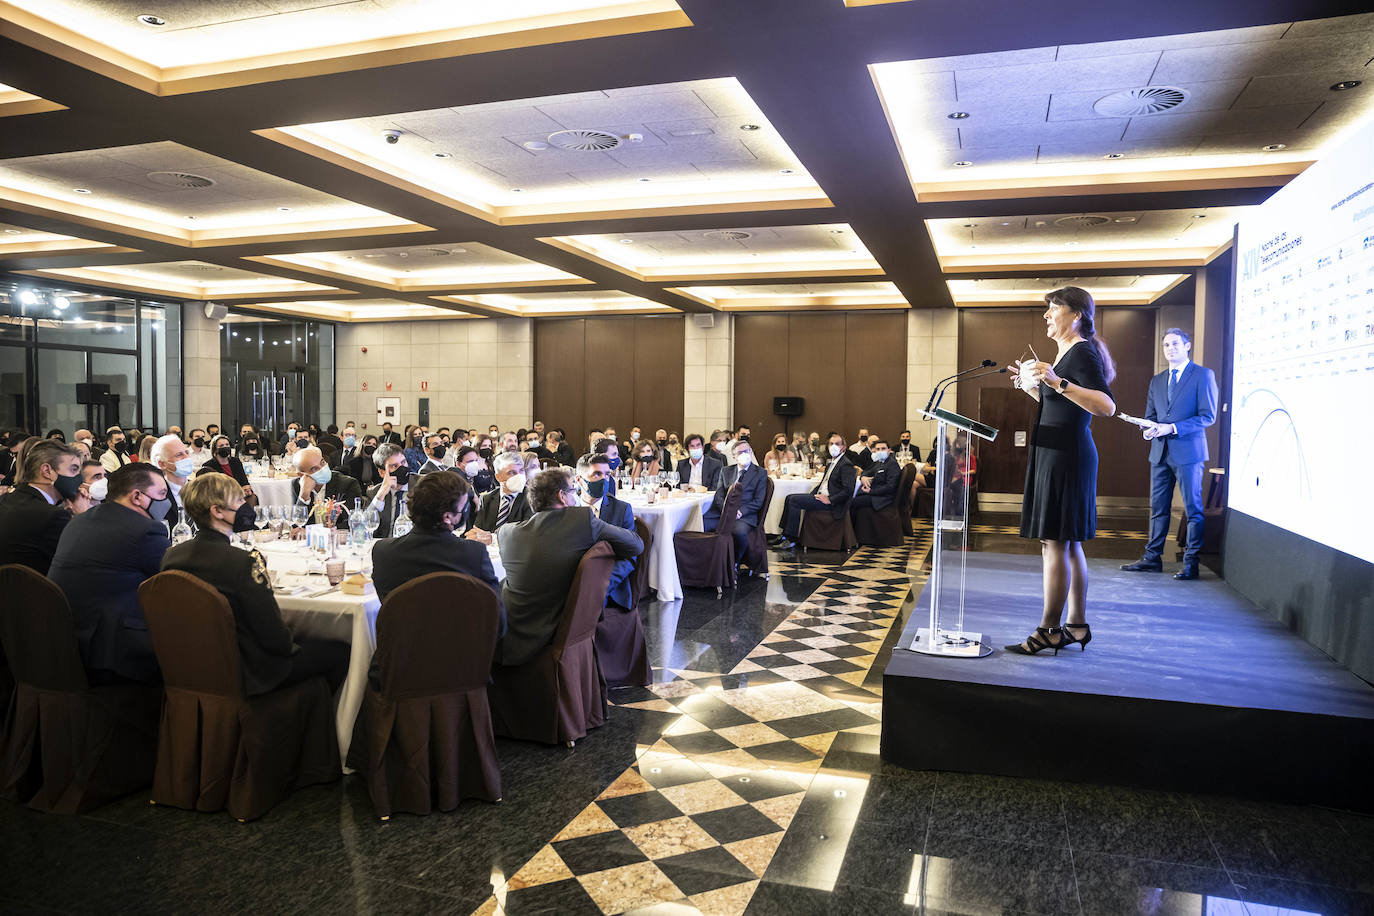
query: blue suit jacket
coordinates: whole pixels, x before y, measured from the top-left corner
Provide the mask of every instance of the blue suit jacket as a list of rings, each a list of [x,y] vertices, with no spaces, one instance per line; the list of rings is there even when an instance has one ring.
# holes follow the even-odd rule
[[[1178,432],[1151,440],[1150,459],[1152,464],[1184,465],[1208,460],[1209,454],[1204,430],[1215,422],[1218,398],[1218,388],[1213,371],[1190,361],[1181,374],[1171,402],[1168,396],[1168,369],[1154,376],[1149,385],[1145,418],[1157,423],[1175,424]]]
[[[607,596],[608,600],[627,610],[632,606],[633,601],[630,591],[630,577],[639,558],[618,558],[612,570]],[[633,511],[630,505],[608,494],[603,496],[599,518],[604,522],[627,530],[632,533],[636,531]]]
[[[752,464],[742,476],[738,465],[733,465],[721,472],[718,486],[712,503],[705,515],[718,518],[726,497],[726,492],[730,486],[739,481],[742,493],[741,497],[739,522],[756,528],[759,523],[758,514],[766,497],[767,473],[756,464]]]

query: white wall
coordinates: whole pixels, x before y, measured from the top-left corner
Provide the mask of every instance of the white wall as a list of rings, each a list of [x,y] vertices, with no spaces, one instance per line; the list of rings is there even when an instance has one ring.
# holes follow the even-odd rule
[[[182,428],[186,431],[212,423],[221,424],[221,333],[218,321],[206,318],[199,303],[188,303],[182,310],[183,358],[183,407]]]
[[[338,422],[353,419],[371,431],[376,431],[376,397],[400,397],[401,413],[395,424],[398,429],[416,420],[419,398],[430,398],[430,428],[463,426],[484,429],[493,422],[504,430],[530,426],[533,418],[533,353],[532,328],[530,319],[404,321],[337,325],[336,339],[336,397]]]
[[[943,309],[913,309],[908,312],[906,427],[912,430],[913,440],[924,450],[935,435],[935,424],[919,418],[918,412],[926,404],[935,382],[957,371],[958,345],[958,316],[956,308]],[[954,385],[944,399],[946,404],[954,403],[957,393]]]
[[[714,326],[709,329],[699,328],[692,316],[686,316],[684,338],[684,428],[680,431],[684,437],[693,431],[709,437],[711,430],[728,428],[732,425],[733,399],[733,316],[724,313],[714,315]]]

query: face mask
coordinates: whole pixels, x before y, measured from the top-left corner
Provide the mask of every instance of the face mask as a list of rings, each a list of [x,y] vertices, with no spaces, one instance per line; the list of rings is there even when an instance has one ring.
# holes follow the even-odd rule
[[[506,491],[510,493],[518,493],[524,490],[526,483],[526,478],[524,474],[520,473],[514,473],[504,483]]]
[[[904,438],[899,441],[904,446],[909,445],[911,440],[908,438]]]
[[[232,524],[232,531],[240,533],[250,531],[254,529],[256,520],[256,512],[254,508],[251,504],[245,502],[236,510]]]
[[[490,447],[483,447],[478,450],[478,454],[484,459],[488,459],[492,457],[493,451]]]
[[[196,437],[192,440],[194,446],[199,449],[205,447],[205,441],[204,437]]]
[[[111,449],[117,453],[124,453],[126,449],[126,443],[122,440],[111,445]]]
[[[649,463],[653,461],[655,457],[653,453],[648,453],[640,455],[640,461],[644,463]]]
[[[224,446],[217,448],[215,453],[218,458],[222,459],[228,459],[230,456],[231,450],[228,446]]]
[[[287,432],[287,438],[290,439],[295,438],[297,433],[297,429],[291,428]]]
[[[332,478],[332,469],[326,465],[314,472],[310,475],[315,481],[319,485],[323,486],[328,484]]]
[[[437,461],[442,459],[446,453],[445,447],[441,444],[432,449],[432,458]]]
[[[464,470],[469,477],[475,476],[486,468],[483,462],[476,460],[470,460],[464,464]]]
[[[786,450],[786,443],[776,443],[774,447],[776,451],[781,452]]]
[[[831,457],[838,457],[843,451],[842,447],[836,444],[831,444],[828,450]]]
[[[409,467],[405,465],[402,465],[391,472],[391,476],[397,481],[398,486],[405,487],[407,483],[410,472]]]
[[[631,441],[639,441],[641,434],[637,432],[631,432]]]
[[[888,451],[876,451],[871,454],[875,462],[882,462],[886,461],[889,455]]]
[[[530,450],[534,450],[538,448],[540,443],[538,439],[532,439],[527,442],[527,448]]]
[[[90,483],[88,487],[88,493],[90,498],[98,502],[103,502],[107,496],[108,488],[108,481],[104,478],[100,478]]]
[[[349,448],[353,448],[356,443],[356,436],[345,436],[343,440],[345,447]]]
[[[257,440],[246,440],[245,443],[245,450],[257,450],[259,444]]]
[[[659,447],[666,447],[669,441],[665,438],[660,438],[655,441]]]
[[[172,506],[172,500],[168,497],[164,497],[160,499],[153,499],[149,497],[150,503],[146,510],[153,520],[161,522],[168,514]]]
[[[604,478],[596,481],[587,481],[586,486],[587,491],[594,501],[600,499],[604,496],[606,487],[606,481]]]
[[[695,460],[700,460],[703,455],[703,451],[700,447],[689,449],[689,456]]]
[[[609,465],[612,471],[614,471],[618,469],[621,463],[619,456],[613,458],[609,458]]]
[[[713,443],[713,447],[718,453],[724,454],[726,447],[726,443],[722,441],[717,442]]]
[[[54,483],[55,487],[64,500],[70,500],[75,498],[79,494],[79,490],[83,480],[79,474],[74,475],[58,475]]]
[[[175,468],[174,473],[179,477],[185,478],[190,476],[195,468],[194,461],[190,457],[186,457],[175,462]]]
[[[736,456],[736,464],[741,467],[748,467],[753,462],[753,455],[747,452],[743,452]]]
[[[375,451],[377,447],[376,445],[365,445],[362,450],[364,455],[371,456]]]
[[[296,444],[298,448],[304,448],[309,447],[309,439],[305,437],[301,437],[296,440]]]

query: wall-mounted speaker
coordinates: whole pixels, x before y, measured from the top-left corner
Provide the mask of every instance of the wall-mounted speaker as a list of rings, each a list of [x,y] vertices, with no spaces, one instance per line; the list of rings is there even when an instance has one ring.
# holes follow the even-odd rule
[[[697,327],[704,329],[710,329],[714,327],[715,317],[714,313],[694,313],[692,317]]]
[[[795,417],[803,415],[804,410],[804,398],[783,396],[773,398],[773,413],[778,416],[785,417]]]

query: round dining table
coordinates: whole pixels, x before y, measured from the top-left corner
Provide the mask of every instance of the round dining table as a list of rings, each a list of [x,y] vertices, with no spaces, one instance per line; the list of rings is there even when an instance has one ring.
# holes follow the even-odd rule
[[[680,583],[673,540],[673,535],[680,531],[703,531],[702,515],[714,496],[713,492],[698,493],[676,490],[650,504],[646,495],[638,491],[621,491],[615,496],[630,506],[636,518],[644,520],[651,533],[652,541],[647,557],[641,557],[640,562],[648,562],[648,583],[657,593],[659,600],[672,601],[683,598],[683,588]]]

